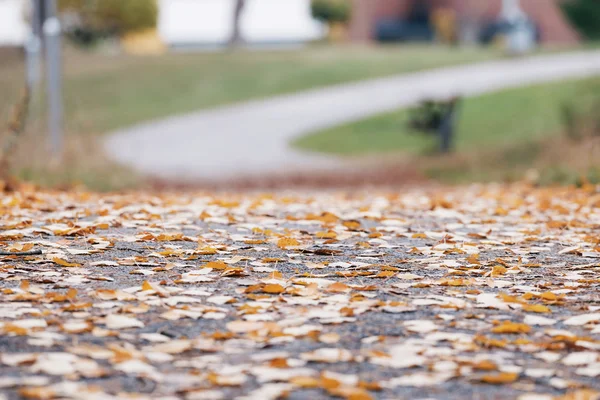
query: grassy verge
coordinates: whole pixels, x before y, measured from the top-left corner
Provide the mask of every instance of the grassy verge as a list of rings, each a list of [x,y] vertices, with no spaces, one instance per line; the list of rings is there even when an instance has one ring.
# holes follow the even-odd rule
[[[589,114],[598,111],[592,108],[600,104],[600,77],[554,83],[509,90],[468,99],[463,102],[456,140],[456,153],[442,158],[433,151],[437,145],[435,138],[411,131],[408,127],[409,111],[405,110],[384,114],[353,123],[333,128],[298,139],[294,144],[304,150],[350,156],[378,156],[391,161],[408,158],[429,176],[449,182],[508,180],[521,178],[528,168],[535,167],[540,169],[543,173],[540,179],[546,182],[559,181],[570,181],[582,174],[597,175],[598,157],[590,156],[584,151],[578,158],[576,149],[585,150],[586,146],[565,139],[564,105],[568,105],[578,114]]]
[[[77,51],[67,47],[64,56],[65,129],[67,134],[66,161],[53,167],[46,150],[43,97],[36,98],[33,105],[27,137],[21,146],[21,155],[14,157],[16,173],[20,176],[46,185],[57,185],[81,182],[95,189],[119,188],[138,180],[125,178],[126,171],[112,164],[103,156],[97,135],[133,124],[205,108],[352,81],[449,65],[488,60],[499,57],[500,53],[492,50],[472,49],[460,50],[435,46],[333,47],[319,46],[296,51],[275,51],[216,53],[177,53],[153,57],[143,57],[121,54],[111,55]],[[0,124],[7,120],[11,108],[24,84],[24,63],[17,52],[10,57],[3,57],[0,64]]]
[[[294,51],[211,53],[176,53],[154,57],[84,53],[71,50],[66,51],[64,64],[65,80],[65,106],[67,130],[72,133],[101,133],[136,123],[219,105],[364,79],[437,67],[492,59],[501,55],[496,51],[480,49],[455,49],[433,46],[385,47],[317,47]],[[0,93],[13,93],[23,80],[22,65],[13,64],[0,67]],[[1,96],[0,110],[5,107],[11,96]]]
[[[458,151],[469,151],[486,147],[535,141],[543,137],[559,134],[562,127],[562,106],[574,103],[576,107],[589,102],[589,98],[600,92],[600,79],[595,78],[554,83],[516,89],[465,99],[462,105],[455,144]],[[346,155],[363,155],[387,153],[403,153],[422,154],[428,152],[434,144],[432,138],[412,131],[408,127],[409,111],[402,110],[380,115],[353,123],[336,127],[300,138],[294,144],[301,149],[318,152]]]
[[[69,183],[82,181],[94,188],[108,188],[114,186],[113,177],[126,174],[102,157],[97,135],[132,124],[215,106],[336,84],[444,66],[488,60],[501,57],[501,53],[491,49],[459,49],[433,46],[405,45],[374,47],[311,47],[296,51],[269,51],[251,52],[174,54],[152,57],[90,53],[66,49],[64,57],[65,105],[65,126],[67,134],[67,165],[58,166],[55,172],[48,171],[48,155],[45,151],[45,128],[43,98],[37,98],[33,110],[28,137],[23,146],[24,159],[20,157],[16,167],[20,175],[45,184]],[[12,60],[5,57],[0,61],[0,123],[6,120],[8,112],[24,82],[24,65],[18,57]],[[37,154],[34,163],[27,154]]]

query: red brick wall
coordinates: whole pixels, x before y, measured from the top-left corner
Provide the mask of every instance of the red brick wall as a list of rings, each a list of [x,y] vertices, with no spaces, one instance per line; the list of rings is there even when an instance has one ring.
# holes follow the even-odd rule
[[[578,34],[565,18],[564,15],[557,4],[549,4],[549,2],[544,6],[537,0],[526,0],[522,2],[523,8],[532,18],[538,25],[541,31],[541,40],[546,43],[563,44],[574,44],[578,42],[580,38]]]
[[[362,42],[372,40],[376,23],[379,19],[399,17],[406,14],[414,1],[426,1],[424,0],[353,0],[354,6],[353,16],[350,26],[350,35],[353,41]],[[573,44],[578,42],[579,38],[577,33],[564,17],[556,1],[546,0],[521,0],[522,7],[538,25],[541,31],[542,43]],[[430,0],[433,6],[454,7],[460,15],[491,20],[501,13],[502,0]]]
[[[354,5],[352,18],[350,25],[350,35],[353,41],[362,42],[371,40],[373,36],[376,23],[382,18],[386,18],[400,17],[406,13],[412,0],[352,0]]]

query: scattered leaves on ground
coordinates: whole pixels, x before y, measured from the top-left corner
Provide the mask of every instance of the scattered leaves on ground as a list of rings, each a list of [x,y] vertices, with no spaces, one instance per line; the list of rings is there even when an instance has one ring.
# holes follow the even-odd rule
[[[42,255],[0,256],[0,398],[131,398],[239,399],[320,398],[368,399],[409,398],[441,398],[598,399],[600,387],[600,196],[595,187],[538,189],[523,185],[491,186],[405,190],[398,193],[304,193],[215,195],[199,194],[144,194],[100,195],[91,193],[25,191],[4,195],[0,200],[0,247],[11,254],[40,248]]]

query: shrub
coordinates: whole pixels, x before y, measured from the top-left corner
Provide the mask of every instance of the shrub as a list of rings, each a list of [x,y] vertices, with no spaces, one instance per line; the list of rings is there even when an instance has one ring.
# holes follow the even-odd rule
[[[338,22],[348,22],[351,16],[351,5],[349,0],[312,0],[311,7],[313,17],[319,20],[327,23]]]
[[[600,1],[596,0],[570,0],[561,5],[566,16],[582,35],[589,39],[600,39]]]
[[[115,34],[120,35],[128,33],[156,27],[158,16],[158,6],[156,0],[59,0],[59,8],[62,14],[69,17],[71,28],[73,30],[92,32],[104,34]]]

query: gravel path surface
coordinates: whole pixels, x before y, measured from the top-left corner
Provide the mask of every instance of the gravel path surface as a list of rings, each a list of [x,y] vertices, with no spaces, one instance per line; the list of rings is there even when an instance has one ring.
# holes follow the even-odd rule
[[[263,175],[283,175],[301,172],[319,172],[350,167],[340,158],[300,152],[288,146],[291,140],[305,134],[415,104],[426,98],[459,95],[469,96],[538,83],[600,74],[600,50],[488,62],[465,66],[454,67],[352,83],[208,110],[138,125],[110,135],[106,142],[107,153],[117,161],[152,176],[180,181],[220,181],[226,179],[254,178]]]
[[[0,399],[32,398],[107,399],[119,398],[252,399],[500,399],[510,399],[595,398],[600,394],[600,188],[536,189],[525,186],[475,186],[453,189],[411,190],[400,193],[294,193],[267,195],[99,195],[84,193],[20,193],[3,196],[0,238],[6,251],[44,250],[43,256],[2,257],[0,264]]]

